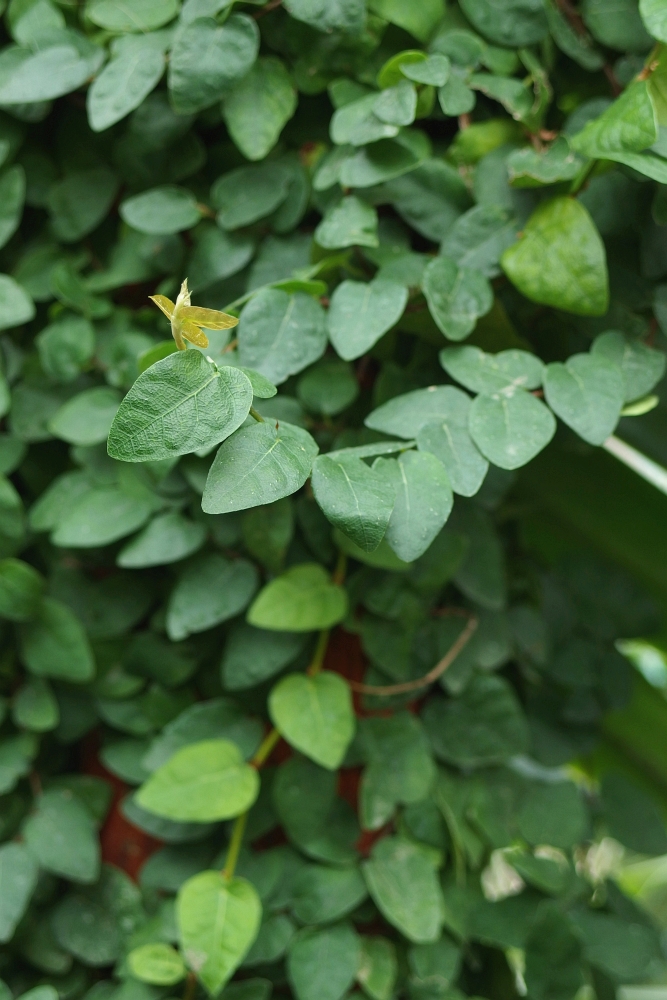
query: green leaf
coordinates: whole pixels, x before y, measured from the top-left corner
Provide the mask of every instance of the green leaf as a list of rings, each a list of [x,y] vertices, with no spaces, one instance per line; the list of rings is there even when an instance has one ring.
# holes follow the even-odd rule
[[[406,126],[411,124],[414,120],[417,108],[417,92],[414,84],[405,79],[401,79],[393,86],[383,89],[375,99],[373,106],[373,113],[380,121],[397,126]]]
[[[283,290],[269,288],[258,291],[244,307],[241,313],[238,327],[239,357],[241,364],[257,371],[277,385],[282,384],[290,375],[295,374],[319,359],[324,352],[327,343],[326,318],[324,311],[312,296],[299,292],[291,294]]]
[[[260,924],[262,909],[257,892],[249,882],[239,877],[228,879],[218,871],[205,871],[187,880],[179,890],[176,903],[176,912],[180,941],[185,960],[211,996],[215,996],[234,973],[256,937]]]
[[[335,458],[328,455],[318,457],[313,464],[311,483],[316,500],[330,522],[340,529],[365,551],[372,551],[378,547],[387,529],[395,500],[394,486],[382,476],[363,462],[360,458],[339,453]]]
[[[348,604],[346,592],[342,587],[330,581],[329,575],[323,567],[314,563],[306,563],[293,567],[266,585],[260,592],[247,613],[248,623],[256,627],[280,631],[306,632],[329,628],[341,621],[347,613]]]
[[[407,451],[397,459],[377,459],[372,468],[384,475],[394,488],[396,497],[385,536],[393,551],[405,562],[412,562],[426,551],[449,517],[453,503],[452,489],[445,469],[440,461],[430,452]]]
[[[367,427],[381,432],[410,440],[416,437],[420,429],[428,422],[440,419],[444,420],[455,415],[459,416],[462,422],[466,423],[470,401],[466,394],[454,387],[432,385],[427,388],[415,390],[395,397],[371,412],[366,418],[364,422]]]
[[[301,633],[263,630],[244,623],[236,624],[228,635],[221,663],[221,674],[225,690],[231,691],[249,688],[273,676],[294,660],[304,649],[306,636]]]
[[[213,223],[201,223],[194,232],[195,246],[187,266],[189,284],[192,291],[196,292],[238,272],[252,259],[255,247],[252,236],[228,233]]]
[[[82,683],[90,680],[94,677],[95,667],[92,652],[80,622],[64,604],[47,596],[42,603],[38,617],[33,621],[20,627],[20,641],[22,658],[29,670],[37,676],[66,680],[71,683]]]
[[[86,15],[94,24],[113,32],[148,32],[160,27],[174,18],[178,11],[178,0],[135,0],[130,8],[121,0],[90,0],[86,6]]]
[[[13,936],[16,927],[25,912],[37,882],[38,866],[30,851],[22,844],[9,842],[0,846],[0,942],[7,943]]]
[[[7,169],[0,177],[0,247],[4,246],[15,232],[21,220],[25,196],[26,180],[24,169],[18,164]]]
[[[209,362],[199,351],[188,350],[170,355],[152,366],[138,378],[121,404],[109,433],[108,450],[112,458],[133,462],[153,461],[212,447],[233,433],[246,419],[252,400],[252,386],[243,373],[229,366],[218,368]]]
[[[660,381],[665,371],[665,358],[662,353],[649,347],[641,341],[627,337],[618,331],[609,331],[598,336],[591,347],[592,356],[598,356],[606,359],[621,369],[625,383],[625,394],[624,399],[626,403],[641,399]]]
[[[77,89],[96,73],[104,59],[104,52],[79,32],[68,29],[59,29],[52,40],[57,44],[48,45],[35,53],[26,48],[6,48],[3,53],[5,59],[0,59],[0,101],[3,105],[41,102],[54,99]]]
[[[581,944],[568,919],[554,905],[543,907],[533,920],[525,946],[525,980],[532,996],[539,1000],[564,1000],[575,995],[583,984],[581,964]]]
[[[24,733],[17,736],[3,739],[0,743],[0,795],[12,790],[16,785],[19,779],[26,776],[31,770],[32,760],[36,755],[38,748],[38,742],[33,734]]]
[[[70,892],[62,898],[50,915],[51,924],[58,944],[76,958],[93,967],[107,966],[119,959],[124,952],[124,940],[134,932],[145,919],[138,888],[125,873],[115,867],[103,866],[100,879],[95,886],[82,887]]]
[[[318,449],[314,440],[305,430],[283,422],[276,425],[265,422],[240,429],[223,444],[217,453],[208,475],[202,501],[204,512],[219,514],[270,503],[296,492],[305,482],[309,475]]]
[[[170,945],[163,943],[149,943],[137,947],[130,951],[127,957],[128,966],[133,976],[143,982],[159,986],[166,986],[173,985],[182,980],[186,974],[185,964],[179,953]]]
[[[400,72],[407,78],[416,82],[439,87],[445,84],[450,75],[451,63],[447,56],[436,53],[425,58],[413,61],[400,61]],[[387,82],[382,84],[386,86]]]
[[[84,391],[73,397],[59,408],[48,424],[49,430],[57,437],[73,445],[88,446],[106,442],[113,421],[121,402],[121,397],[118,391],[110,387],[99,386]]]
[[[611,8],[601,0],[583,0],[582,13],[585,25],[597,41],[606,46],[625,52],[630,52],[643,54],[649,51],[653,43],[642,22],[636,0],[618,0]]]
[[[199,222],[201,217],[196,198],[189,190],[172,185],[165,185],[133,196],[122,202],[119,209],[122,219],[136,231],[153,235],[167,235],[191,228]]]
[[[588,212],[579,201],[568,197],[557,197],[540,205],[530,217],[518,242],[505,251],[501,259],[502,266],[509,278],[524,295],[531,300],[582,315],[602,315],[607,311],[609,294],[605,249],[599,234]]]
[[[98,879],[100,868],[100,852],[96,829],[90,813],[68,790],[46,791],[37,799],[36,810],[28,818],[22,830],[26,845],[42,867],[55,874],[76,882],[91,883]]]
[[[561,136],[543,152],[539,152],[531,147],[526,147],[511,152],[506,160],[510,184],[516,188],[531,188],[555,183],[561,181],[572,180],[580,173],[586,161],[572,149],[567,139]]]
[[[330,123],[330,133],[332,141],[338,145],[362,146],[382,139],[391,138],[397,135],[399,131],[398,125],[384,121],[375,115],[375,108],[378,97],[377,93],[369,93],[356,100],[346,103],[335,111]]]
[[[573,923],[583,941],[584,957],[593,965],[617,980],[634,982],[644,977],[646,968],[657,958],[658,952],[654,931],[637,920],[633,923],[614,915],[584,911],[573,915]]]
[[[156,45],[154,38],[139,35],[116,40],[112,47],[112,57],[87,90],[87,111],[90,128],[95,132],[104,131],[125,117],[142,103],[158,84],[165,70],[165,57],[161,46]]]
[[[514,218],[504,209],[498,206],[481,204],[467,211],[455,221],[442,240],[440,250],[441,254],[457,263],[460,268],[468,268],[480,272],[487,278],[496,277],[500,272],[499,261],[503,251],[515,241],[518,226]]]
[[[398,966],[394,944],[385,938],[379,937],[363,937],[361,943],[361,957],[357,977],[365,993],[373,1000],[391,1000],[393,993],[398,971]]]
[[[645,26],[652,36],[656,39],[663,42],[667,42],[667,12],[663,3],[659,0],[639,0],[639,11]]]
[[[418,6],[404,0],[369,0],[368,8],[385,20],[402,28],[424,44],[429,41],[436,27],[443,18],[445,11],[443,0],[421,0]]]
[[[556,422],[550,410],[538,399],[522,389],[513,387],[490,395],[478,395],[470,408],[469,426],[471,437],[483,455],[496,466],[509,470],[517,469],[526,464],[548,444],[556,430]]]
[[[75,242],[95,229],[107,215],[118,191],[118,179],[113,172],[105,168],[69,172],[62,180],[52,185],[48,192],[47,204],[51,217],[51,226],[57,238],[64,242]]]
[[[33,618],[39,613],[44,587],[44,579],[30,564],[14,558],[8,558],[0,561],[0,616],[15,621],[28,621]]]
[[[298,20],[306,22],[320,31],[329,33],[333,30],[338,30],[351,34],[357,34],[363,29],[365,22],[365,5],[363,0],[287,0],[285,6],[289,13]]]
[[[297,395],[307,410],[327,416],[336,415],[349,407],[359,395],[359,386],[353,368],[345,362],[334,359],[323,359],[300,378],[297,388]]]
[[[25,323],[35,317],[35,307],[32,300],[21,285],[8,275],[0,274],[0,329],[8,329]]]
[[[256,22],[246,15],[233,13],[223,24],[218,24],[212,17],[203,17],[182,26],[176,35],[170,58],[168,80],[170,95],[175,111],[179,114],[190,114],[208,107],[224,97],[229,86],[246,75],[256,60],[259,47],[259,32]]]
[[[73,381],[93,357],[95,350],[95,330],[86,318],[69,315],[45,327],[36,337],[36,342],[42,367],[47,374],[58,381]]]
[[[324,924],[340,919],[355,909],[367,897],[367,889],[364,881],[356,867],[342,868],[331,868],[320,865],[306,865],[298,873],[294,882],[294,900],[292,909],[297,919],[304,924]]]
[[[241,152],[251,161],[263,159],[276,144],[284,126],[294,114],[297,104],[297,95],[284,62],[274,57],[259,58],[248,74],[235,85],[223,101],[223,113],[230,135]]]
[[[361,738],[368,764],[363,773],[360,791],[360,804],[362,824],[365,829],[378,830],[392,818],[397,804],[406,805],[428,799],[437,773],[423,728],[418,720],[408,712],[400,712],[389,718],[365,719],[361,724]]]
[[[469,345],[459,347],[452,347],[442,350],[439,355],[440,363],[447,373],[471,391],[490,395],[510,389],[536,389],[542,384],[545,368],[540,359],[526,351],[514,349],[510,349],[494,354],[487,353],[476,347]]]
[[[139,568],[169,564],[183,559],[197,551],[202,545],[206,537],[206,530],[203,524],[189,520],[176,512],[169,512],[156,516],[137,536],[124,546],[116,559],[117,565],[127,568]]]
[[[441,256],[435,258],[425,269],[422,283],[422,287],[432,316],[441,332],[450,340],[462,340],[474,329],[477,319],[488,312],[493,304],[493,292],[487,280],[480,272],[466,268],[459,268],[455,262],[447,257]]]
[[[329,209],[315,231],[315,239],[320,246],[328,249],[343,248],[356,245],[374,247],[378,246],[377,228],[378,218],[375,208],[354,195],[348,195]]]
[[[570,138],[571,145],[578,152],[593,158],[606,158],[607,153],[628,152],[640,152],[654,144],[658,136],[658,123],[655,109],[650,95],[647,81],[634,81],[611,106],[598,117],[589,122],[583,130]]]
[[[359,961],[359,938],[350,923],[340,923],[326,928],[305,928],[297,934],[290,947],[287,960],[288,978],[298,1000],[341,1000],[354,981]]]
[[[488,463],[475,446],[468,429],[470,409],[470,399],[466,394],[453,387],[447,386],[415,391],[390,402],[371,415],[376,429],[385,429],[404,420],[404,428],[414,430],[418,422],[417,443],[420,451],[433,454],[443,465],[453,491],[464,496],[472,496],[478,491],[488,470]]]
[[[459,698],[448,700],[432,700],[427,704],[423,717],[425,728],[431,740],[436,756],[445,761],[464,768],[489,766],[505,762],[512,757],[526,752],[528,744],[528,733],[526,721],[515,695],[507,682],[500,677],[476,675]]]
[[[240,167],[225,174],[217,179],[211,189],[211,199],[218,212],[216,220],[221,229],[233,230],[250,224],[265,217],[275,211],[287,197],[291,179],[290,172],[285,162],[269,162],[251,166]]]
[[[89,488],[70,505],[57,520],[52,536],[53,543],[62,546],[81,548],[91,548],[109,544],[134,532],[144,525],[154,510],[157,498],[138,483],[128,482],[128,485],[89,486]],[[52,513],[57,516],[61,503],[67,503],[67,491],[63,491]]]
[[[588,825],[588,817],[579,789],[570,781],[565,780],[554,784],[533,783],[533,787],[525,795],[517,817],[519,832],[529,843],[537,845],[547,843],[558,848],[567,849],[579,842],[586,836]]]
[[[396,282],[378,278],[368,283],[346,280],[337,286],[332,296],[327,321],[330,339],[338,355],[346,360],[352,360],[365,354],[402,316],[408,297],[408,291],[406,287]]]
[[[251,757],[261,742],[262,728],[259,722],[244,715],[237,705],[227,698],[215,698],[204,702],[196,703],[187,708],[168,723],[160,735],[154,739],[143,759],[143,764],[148,771],[153,771],[162,766],[181,748],[201,741],[222,738],[236,744],[245,758]],[[173,647],[166,643],[163,658]]]
[[[259,779],[256,769],[245,763],[237,745],[226,740],[218,739],[193,743],[179,750],[149,778],[136,794],[136,801],[140,807],[176,822],[213,822],[232,818],[248,810],[258,796]]]
[[[167,608],[167,631],[171,639],[175,641],[185,638],[189,635],[207,630],[237,615],[247,606],[256,590],[258,582],[257,569],[245,559],[229,560],[218,554],[200,556],[189,564],[182,574],[170,596]]]
[[[31,678],[15,692],[12,707],[12,719],[17,727],[36,732],[45,732],[55,729],[58,725],[60,716],[58,703],[48,683],[40,678]]]
[[[667,835],[664,824],[656,802],[627,778],[617,772],[604,775],[601,786],[601,797],[604,817],[610,833],[618,841],[632,850],[645,855],[663,855],[667,846]]]
[[[274,724],[284,738],[294,747],[323,767],[334,770],[340,766],[355,730],[355,721],[349,685],[337,674],[323,671],[312,677],[301,674],[291,674],[277,683],[269,695],[269,713]]]
[[[495,0],[462,0],[461,6],[465,15],[476,29],[492,43],[511,48],[533,45],[541,41],[547,34],[548,26],[543,4],[540,0],[513,0],[500,4]]]
[[[546,400],[557,415],[590,444],[601,445],[613,431],[618,421],[625,397],[625,387],[622,372],[617,366],[599,354],[580,354],[571,356],[565,364],[555,362],[547,366],[544,383]]]
[[[431,857],[424,847],[403,838],[388,836],[378,841],[373,848],[370,859],[362,864],[362,870],[371,896],[386,920],[412,942],[425,943],[437,940],[440,934],[443,916],[442,896],[435,868]]]

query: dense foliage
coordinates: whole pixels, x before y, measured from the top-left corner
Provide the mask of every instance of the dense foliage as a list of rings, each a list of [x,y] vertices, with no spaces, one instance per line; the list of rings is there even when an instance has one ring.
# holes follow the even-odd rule
[[[0,361],[0,1000],[159,1000],[167,996],[313,1000],[458,1000],[462,997],[612,1000],[622,984],[667,983],[665,874],[655,856],[667,854],[667,704],[627,657],[647,662],[667,598],[666,499],[605,451],[660,477],[666,449],[664,410],[654,390],[665,374],[667,210],[667,0],[441,0],[10,0],[0,65]]]

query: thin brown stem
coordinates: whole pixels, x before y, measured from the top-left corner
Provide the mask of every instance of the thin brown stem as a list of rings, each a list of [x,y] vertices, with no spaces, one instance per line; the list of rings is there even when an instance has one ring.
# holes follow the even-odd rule
[[[183,1000],[194,1000],[197,983],[195,972],[189,972],[187,976],[183,996]]]
[[[471,612],[468,617],[468,621],[462,632],[446,654],[431,671],[419,679],[387,686],[379,686],[363,684],[352,680],[348,681],[351,688],[359,693],[378,696],[388,696],[412,692],[428,686],[439,678],[455,660],[473,635],[478,626],[478,618]]]

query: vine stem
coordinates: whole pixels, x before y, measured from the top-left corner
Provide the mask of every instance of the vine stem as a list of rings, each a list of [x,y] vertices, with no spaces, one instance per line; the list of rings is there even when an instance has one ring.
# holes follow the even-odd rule
[[[224,867],[222,871],[223,876],[227,879],[231,879],[234,873],[238,859],[247,820],[248,812],[246,811],[237,817],[233,825],[232,834]]]
[[[184,989],[183,1000],[194,1000],[196,991],[197,981],[196,976],[194,972],[188,972]]]
[[[249,415],[258,422],[265,422],[264,418],[261,416],[255,408],[251,406],[249,411]]]
[[[248,816],[248,810],[235,818],[222,875],[228,880],[232,878],[235,870],[243,840]],[[249,763],[253,767],[258,770],[262,767],[281,738],[278,728],[273,727],[266,735]],[[324,629],[319,634],[313,657],[307,671],[308,675],[314,676],[321,671],[328,644],[330,633],[330,629]],[[344,553],[339,551],[337,563],[331,581],[338,585],[342,584],[346,573],[347,558]],[[250,414],[260,421],[264,419],[251,408]],[[183,1000],[193,1000],[192,996],[184,996]]]
[[[365,684],[351,680],[347,681],[351,688],[358,693],[379,696],[388,696],[416,691],[432,683],[440,677],[461,652],[474,633],[478,626],[478,618],[470,612],[466,626],[443,658],[425,675],[415,680],[386,686],[377,686]]]

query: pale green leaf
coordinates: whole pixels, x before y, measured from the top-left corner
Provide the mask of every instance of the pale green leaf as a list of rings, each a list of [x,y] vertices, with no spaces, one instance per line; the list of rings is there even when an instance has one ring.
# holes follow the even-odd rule
[[[642,399],[661,379],[665,370],[665,357],[663,353],[648,346],[642,341],[627,337],[618,331],[608,331],[598,336],[592,345],[591,354],[605,358],[621,369],[625,382],[625,403]]]
[[[178,952],[168,944],[162,943],[148,943],[132,949],[127,956],[127,963],[133,976],[143,982],[159,986],[166,986],[173,985],[185,977],[186,969],[183,960]]]
[[[117,565],[127,568],[138,568],[169,564],[183,559],[197,551],[202,545],[206,537],[206,528],[200,523],[192,521],[175,512],[169,512],[159,515],[150,521],[143,531],[123,547],[116,560]]]
[[[329,33],[333,30],[338,30],[346,33],[357,34],[363,29],[365,22],[365,5],[363,0],[286,0],[285,6],[288,11],[295,19],[303,21],[321,31]]]
[[[187,880],[180,888],[176,902],[176,914],[180,941],[185,961],[212,997],[217,995],[239,965],[252,944],[258,932],[262,913],[261,902],[254,887],[247,880],[237,877],[229,879],[217,871],[204,871]]]
[[[664,4],[663,0],[639,0],[639,10],[645,26],[652,36],[659,41],[667,42],[667,9]]]
[[[250,625],[271,630],[300,632],[320,630],[331,627],[341,621],[346,615],[348,606],[347,595],[342,587],[331,582],[329,575],[323,567],[313,562],[292,567],[283,574],[270,582],[261,590],[248,612],[247,619]]]
[[[523,466],[538,454],[550,441],[556,431],[556,422],[551,412],[541,401],[524,390],[513,387],[490,395],[478,395],[471,405],[469,427],[472,438],[483,455],[495,465],[503,469],[512,470]]]
[[[518,242],[504,252],[501,263],[508,277],[524,295],[531,300],[582,315],[602,315],[607,311],[609,292],[605,249],[599,234],[588,212],[580,202],[570,197],[558,197],[541,204],[530,217]]]
[[[157,85],[165,69],[165,54],[149,39],[129,37],[123,47],[119,46],[113,57],[89,87],[87,95],[87,111],[90,127],[95,132],[101,132],[109,128],[139,106]]]
[[[164,764],[156,770],[136,794],[136,801],[140,807],[176,822],[213,822],[232,818],[248,810],[255,800],[259,790],[259,779],[256,769],[245,763],[238,747],[228,740],[216,739],[193,743],[180,749]]]
[[[536,389],[541,385],[545,370],[543,364],[538,357],[526,351],[515,349],[509,349],[495,354],[487,353],[476,347],[469,345],[459,347],[452,347],[442,350],[439,356],[440,362],[449,375],[473,392],[491,394],[512,388]]]
[[[196,198],[189,190],[172,185],[164,185],[133,196],[122,202],[119,209],[122,219],[135,230],[152,235],[168,235],[192,228],[199,222],[201,217]]]
[[[160,27],[175,17],[178,10],[178,0],[134,0],[130,6],[121,0],[90,0],[86,7],[86,15],[98,26],[114,32],[148,32]]]
[[[295,748],[323,767],[333,770],[339,768],[354,734],[355,721],[350,690],[345,680],[338,675],[328,671],[322,671],[312,677],[301,674],[292,674],[279,681],[271,692],[268,703],[271,719],[283,737]]]

